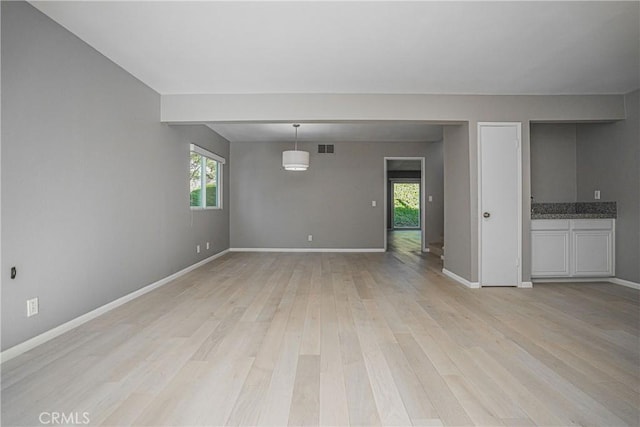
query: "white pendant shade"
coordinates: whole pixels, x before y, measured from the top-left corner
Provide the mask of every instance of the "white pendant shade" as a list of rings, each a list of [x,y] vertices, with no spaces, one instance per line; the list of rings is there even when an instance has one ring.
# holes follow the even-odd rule
[[[288,150],[283,152],[282,157],[282,165],[285,170],[294,171],[302,171],[306,170],[309,166],[309,153],[305,151],[292,150]]]
[[[293,124],[295,131],[295,146],[294,150],[288,150],[283,152],[282,159],[283,168],[288,171],[306,171],[309,166],[309,152],[297,150],[298,133],[298,129],[300,126],[300,124]]]

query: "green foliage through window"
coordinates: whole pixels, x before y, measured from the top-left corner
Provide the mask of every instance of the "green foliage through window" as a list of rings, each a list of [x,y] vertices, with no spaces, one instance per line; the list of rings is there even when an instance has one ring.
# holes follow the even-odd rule
[[[394,210],[393,215],[393,228],[420,228],[420,187],[419,183],[393,183]]]
[[[213,159],[192,151],[190,154],[190,207],[220,207],[219,203],[220,199],[219,194],[220,189],[218,185],[221,171],[221,163]],[[202,196],[203,190],[205,195],[204,200]]]
[[[207,202],[206,206],[217,206],[217,190],[216,185],[211,184],[206,186],[206,194]],[[190,193],[191,206],[201,206],[201,189],[197,188]]]

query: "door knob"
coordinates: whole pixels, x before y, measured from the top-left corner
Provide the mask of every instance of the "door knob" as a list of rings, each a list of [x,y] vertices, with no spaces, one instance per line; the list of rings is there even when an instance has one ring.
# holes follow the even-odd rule
[[[484,218],[488,218],[490,217],[490,213],[488,212],[484,212],[483,215]]]

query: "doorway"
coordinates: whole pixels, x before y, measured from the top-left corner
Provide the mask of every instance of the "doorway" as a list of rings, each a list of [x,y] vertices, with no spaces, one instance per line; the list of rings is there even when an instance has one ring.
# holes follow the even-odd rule
[[[385,250],[400,250],[404,252],[425,252],[426,245],[425,228],[425,208],[424,199],[425,177],[424,169],[425,161],[424,157],[389,157],[384,159],[384,175],[385,179],[384,186],[385,201],[384,218],[384,244]]]

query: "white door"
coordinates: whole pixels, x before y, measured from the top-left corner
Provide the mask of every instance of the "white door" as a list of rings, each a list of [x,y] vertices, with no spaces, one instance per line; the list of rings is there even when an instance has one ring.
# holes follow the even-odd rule
[[[478,129],[479,141],[479,188],[480,254],[479,279],[481,286],[519,286],[521,282],[520,264],[521,252],[521,180],[520,123],[479,123]]]

